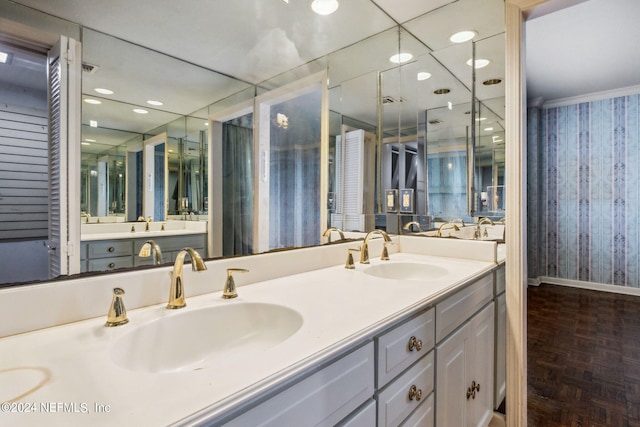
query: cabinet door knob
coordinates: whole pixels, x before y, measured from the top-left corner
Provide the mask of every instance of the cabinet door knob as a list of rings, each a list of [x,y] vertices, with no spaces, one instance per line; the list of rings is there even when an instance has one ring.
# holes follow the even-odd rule
[[[470,398],[475,399],[476,393],[480,391],[480,384],[475,382],[475,379],[467,390],[466,395],[467,400]]]
[[[111,253],[115,251],[115,248],[113,247],[109,247],[108,249],[108,253],[109,252]]]
[[[417,350],[415,351],[420,351],[422,348],[422,341],[418,339],[414,336],[412,336],[409,340],[408,347],[410,351]]]
[[[115,267],[115,263],[114,262],[110,262],[112,263],[109,263],[108,267],[110,268],[114,268]]]
[[[422,397],[422,390],[417,388],[415,385],[412,385],[409,391],[408,396],[409,400],[413,400],[420,401]]]

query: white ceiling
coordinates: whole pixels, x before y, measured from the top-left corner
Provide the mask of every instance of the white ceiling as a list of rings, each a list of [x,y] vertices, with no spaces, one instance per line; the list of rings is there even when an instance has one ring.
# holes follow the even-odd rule
[[[431,109],[470,101],[471,68],[465,64],[472,54],[471,42],[455,46],[447,38],[461,28],[477,31],[477,53],[493,60],[488,67],[478,70],[477,79],[504,78],[504,1],[498,0],[341,0],[338,12],[328,16],[318,16],[310,10],[310,0],[202,0],[186,3],[173,0],[15,0],[12,1],[83,26],[83,62],[100,66],[94,75],[83,74],[83,94],[103,100],[100,106],[83,105],[83,124],[98,116],[100,127],[138,132],[147,132],[179,115],[186,115],[257,83],[266,90],[292,72],[304,74],[316,68],[329,69],[330,87],[340,86],[341,96],[335,109],[353,118],[377,124],[377,70],[383,71],[383,94],[405,99],[401,110]],[[401,127],[416,123],[415,115],[401,115],[397,104],[385,106],[385,123],[396,123]],[[414,61],[399,69],[387,60],[400,49],[414,54]],[[477,95],[484,100],[504,97],[504,84],[493,87],[479,87]],[[83,136],[107,141],[107,132],[83,126]],[[125,127],[125,122],[132,122],[131,109],[140,105],[151,112],[144,116],[133,115],[135,126]],[[430,71],[433,77],[417,85],[415,76],[418,71]],[[98,95],[92,91],[97,87],[107,87],[115,91],[115,95]],[[147,99],[161,99],[165,105],[156,108],[145,105]],[[452,90],[448,96],[434,96],[433,90],[444,87]],[[113,145],[129,135],[113,133]],[[461,114],[457,121],[465,124],[469,117]],[[120,102],[121,109],[116,112],[114,100]],[[399,40],[397,24],[402,24]],[[499,100],[495,105],[504,108]],[[206,110],[199,117],[207,117]]]
[[[527,21],[526,26],[526,58],[527,98],[532,99],[541,98],[545,101],[555,100],[638,85],[640,84],[640,50],[637,45],[640,38],[640,0],[588,0],[551,13],[543,14]],[[567,3],[567,0],[553,0],[548,6],[553,8],[553,3]]]

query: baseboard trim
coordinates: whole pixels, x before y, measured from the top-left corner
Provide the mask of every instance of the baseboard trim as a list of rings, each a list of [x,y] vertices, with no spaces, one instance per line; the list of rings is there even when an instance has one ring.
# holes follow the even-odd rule
[[[623,286],[575,280],[556,278],[554,277],[540,276],[534,279],[528,279],[528,285],[537,286],[543,283],[579,288],[601,291],[622,294],[636,296],[640,296],[640,288],[634,288]]]

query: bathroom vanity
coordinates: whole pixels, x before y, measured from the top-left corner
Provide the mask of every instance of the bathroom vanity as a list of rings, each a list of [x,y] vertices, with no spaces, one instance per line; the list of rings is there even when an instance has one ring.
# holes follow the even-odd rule
[[[207,257],[207,221],[166,221],[164,222],[142,222],[83,224],[81,230],[81,272],[117,270],[123,268],[129,268],[144,265],[152,265],[153,261],[152,257],[142,258],[137,255],[145,241],[152,239],[161,247],[163,263],[174,262],[178,252],[185,247],[191,247],[197,250],[203,257]]]
[[[0,376],[12,375],[12,385],[0,399],[15,403],[15,410],[0,415],[12,425],[63,425],[76,422],[94,425],[143,425],[279,426],[286,425],[353,426],[487,426],[504,388],[503,343],[504,322],[499,302],[504,289],[504,275],[496,243],[403,236],[394,237],[389,261],[378,260],[383,239],[370,240],[370,265],[357,263],[354,271],[343,268],[348,249],[358,246],[357,242],[207,262],[208,270],[199,274],[185,271],[186,309],[165,310],[167,285],[166,268],[93,277],[91,301],[82,316],[103,306],[103,316],[0,338],[0,352],[3,356]],[[106,329],[104,323],[112,286],[125,288],[124,302],[128,309],[129,324]],[[226,268],[248,268],[252,272],[237,277],[239,297],[231,300],[220,299]],[[48,413],[39,410],[41,401],[86,404],[88,411]],[[34,299],[44,299],[56,292],[44,284],[42,289],[26,290]],[[4,289],[3,301],[8,297],[18,304],[31,299],[23,293]],[[18,405],[35,404],[36,411],[17,413]],[[60,293],[68,293],[75,284],[66,283]]]

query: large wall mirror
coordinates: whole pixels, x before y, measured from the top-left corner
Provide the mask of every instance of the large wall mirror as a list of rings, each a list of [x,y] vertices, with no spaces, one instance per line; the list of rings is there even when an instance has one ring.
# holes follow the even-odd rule
[[[180,221],[205,222],[211,256],[243,255],[278,248],[324,243],[320,232],[332,226],[346,230],[366,232],[378,227],[399,234],[402,225],[413,219],[430,228],[436,220],[504,215],[504,4],[502,0],[461,0],[428,6],[420,16],[387,16],[372,2],[359,2],[356,6],[375,17],[368,25],[377,30],[343,42],[344,47],[302,60],[300,51],[295,61],[277,49],[283,64],[293,64],[285,71],[256,66],[245,81],[233,78],[233,67],[226,67],[221,74],[89,28],[82,28],[83,64],[82,87],[82,151],[80,208],[82,212],[82,239],[96,229],[92,226],[119,223],[139,231],[140,220],[158,222]],[[261,155],[254,140],[258,123],[255,113],[256,99],[321,72],[326,76],[326,92],[314,92],[273,103],[273,135],[278,134],[283,157],[290,142],[294,165],[323,179],[313,189],[280,187],[269,177],[270,192],[285,192],[278,200],[295,200],[312,191],[315,199],[300,209],[313,219],[313,229],[304,229],[285,221],[288,205],[269,207],[281,221],[271,221],[272,242],[262,245],[257,242],[254,193],[260,186]],[[212,127],[219,126],[225,141],[220,148],[221,163],[213,155]],[[458,44],[449,39],[459,30],[473,30],[473,38]],[[310,136],[307,148],[288,137],[294,133]],[[316,149],[311,166],[294,163],[298,159]],[[271,170],[290,168],[273,156],[269,159]],[[397,190],[395,211],[388,206],[388,190]],[[490,59],[488,66],[472,68],[473,59]],[[219,214],[225,224],[238,224],[228,227],[210,223]],[[247,48],[246,59],[254,58],[256,50]],[[297,179],[283,176],[283,184]],[[242,111],[231,118],[228,111]],[[285,115],[288,124],[278,121]],[[217,183],[224,189],[217,193]]]

